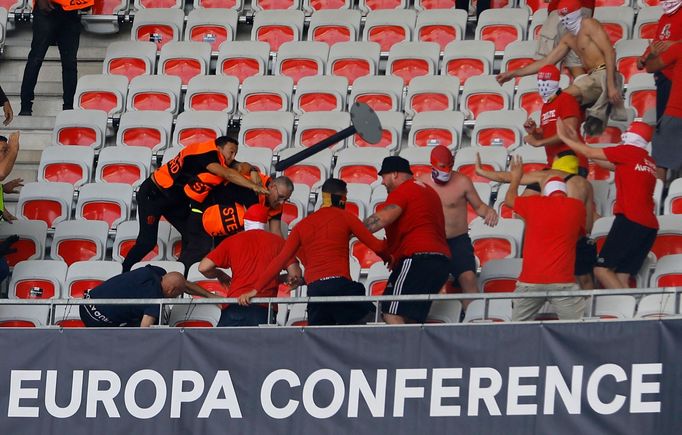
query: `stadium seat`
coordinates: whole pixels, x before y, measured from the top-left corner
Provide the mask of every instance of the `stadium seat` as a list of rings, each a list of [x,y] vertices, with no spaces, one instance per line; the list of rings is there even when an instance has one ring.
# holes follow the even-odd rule
[[[416,113],[413,118],[408,138],[408,146],[413,147],[423,147],[441,145],[447,146],[449,149],[454,150],[460,146],[462,136],[464,120],[464,115],[460,112],[453,112],[444,111],[440,112],[426,112]]]
[[[405,0],[359,0],[358,7],[362,12],[364,16],[373,11],[387,10],[400,9],[406,9],[409,5],[409,1]]]
[[[634,19],[634,10],[628,6],[623,6],[619,7],[595,7],[593,17],[598,20],[608,35],[612,44],[616,44],[620,39],[629,39]]]
[[[100,260],[104,259],[106,251],[108,232],[108,226],[106,222],[96,221],[73,220],[61,222],[56,226],[51,248],[51,258],[55,260],[61,260],[70,265],[77,261]]]
[[[0,305],[0,327],[19,327],[23,328],[30,327],[42,327],[47,325],[50,308],[48,305]]]
[[[130,184],[133,188],[137,188],[149,175],[151,166],[152,152],[150,149],[142,147],[105,147],[100,153],[95,176],[95,182],[116,183],[121,183]]]
[[[524,67],[533,62],[537,45],[537,41],[532,40],[528,41],[516,41],[509,44],[504,51],[500,72],[513,71]],[[517,86],[521,78],[517,77],[515,81]],[[535,79],[537,75],[532,75],[533,79]]]
[[[371,271],[371,267],[376,264],[384,268],[380,270],[387,270],[380,257],[378,256],[365,245],[356,238],[352,238],[350,244],[350,255],[356,259],[361,267],[362,272]],[[385,239],[385,234],[383,230],[381,230],[374,234],[378,239]],[[388,274],[388,273],[385,274],[383,285],[380,284],[382,293]],[[368,293],[371,288],[371,283],[367,282],[366,286]],[[367,215],[369,215],[369,206],[365,208]],[[368,279],[371,278],[371,273]]]
[[[81,19],[84,30],[91,33],[104,34],[112,34],[119,33],[120,28],[118,16],[125,14],[128,10],[129,4],[129,0],[98,0],[92,7],[89,14],[84,14]],[[109,20],[102,19],[108,16]]]
[[[659,229],[653,246],[650,251],[655,255],[657,260],[659,261],[665,256],[677,254],[682,254],[682,216],[676,215],[663,215],[658,217]]]
[[[348,192],[345,209],[363,221],[368,216],[368,212],[370,201],[372,191],[371,186],[364,184],[357,184],[353,183],[347,185]],[[316,209],[317,209],[321,206],[322,198],[319,194]],[[360,260],[356,258],[356,259],[360,265]]]
[[[184,2],[181,0],[133,0],[134,7],[138,10],[151,9],[182,9]]]
[[[103,64],[103,74],[116,75],[123,75],[130,81],[137,76],[147,74],[147,75],[155,73],[157,45],[149,41],[119,41],[117,42],[111,42],[107,47],[105,57]]]
[[[297,303],[295,304],[289,304],[289,310],[286,323],[286,326],[290,326],[303,327],[308,325],[307,316],[307,303]]]
[[[482,266],[486,264],[489,260],[508,258],[518,258],[521,254],[521,248],[523,239],[524,223],[521,219],[500,219],[496,227],[490,227],[484,224],[482,218],[475,218],[470,225],[470,235],[478,263]]]
[[[168,76],[176,76],[181,78],[182,85],[187,85],[192,77],[208,74],[211,56],[211,48],[210,44],[206,42],[184,41],[166,43],[161,50],[156,74]]]
[[[371,107],[375,112],[388,111],[399,111],[401,108],[401,103],[403,91],[403,82],[401,78],[390,76],[386,77],[376,76],[359,77],[354,83],[349,100],[349,107],[357,101],[365,103]]]
[[[18,8],[19,10],[25,7],[25,1],[23,0],[3,0],[0,4],[0,8],[2,8],[6,10],[6,12],[10,13],[11,12],[15,12]]]
[[[12,222],[12,225],[0,225],[0,241],[4,241],[8,237],[12,235],[18,235],[20,239],[11,246],[16,252],[8,254],[4,257],[10,267],[13,267],[21,261],[30,260],[39,260],[43,258],[43,254],[46,246],[47,228],[47,224],[42,221],[31,221],[17,220]]]
[[[180,233],[173,227],[171,227],[169,236],[168,241],[166,244],[167,247],[166,252],[166,259],[172,261],[178,260],[182,247],[182,239]]]
[[[431,76],[437,73],[440,50],[438,44],[431,42],[420,42],[405,41],[396,43],[392,46],[389,52],[386,68],[386,75],[400,77],[403,81],[404,86],[409,86],[412,80],[417,77],[426,76]]]
[[[119,115],[125,108],[128,81],[127,77],[120,75],[113,75],[104,74],[100,75],[86,75],[79,78],[75,95],[75,104],[78,108],[86,110],[100,110],[106,112],[109,117]]]
[[[592,310],[594,316],[603,320],[616,319],[632,319],[634,315],[636,305],[636,301],[635,297],[627,295],[606,295],[602,296],[598,296],[594,298],[594,306]]]
[[[300,115],[293,143],[295,147],[309,147],[330,136],[350,126],[351,122],[350,114],[346,112],[310,112]],[[342,140],[334,145],[330,148],[334,153],[345,147],[347,140]]]
[[[595,242],[597,248],[597,252],[601,251],[606,238],[615,218],[616,217],[610,216],[602,216],[594,221],[593,228],[592,227],[591,237]],[[596,192],[595,190],[595,201],[596,199]],[[594,182],[592,182],[592,183],[594,187]]]
[[[479,16],[476,28],[475,35],[476,40],[490,41],[494,43],[496,51],[504,51],[509,44],[516,41],[521,41],[525,39],[529,17],[529,13],[528,9],[503,8],[499,9],[488,9],[483,11]]]
[[[466,310],[463,322],[464,323],[510,322],[512,319],[512,303],[511,299],[494,299],[488,300],[488,310],[486,316],[485,307],[486,300],[477,299],[471,301]]]
[[[490,202],[492,191],[491,187],[488,183],[478,182],[474,182],[474,187],[477,193],[484,204],[488,205]],[[478,216],[470,204],[467,204],[467,223],[471,224],[472,221],[478,217]]]
[[[630,123],[620,121],[616,121],[609,119],[607,126],[603,133],[598,136],[586,136],[585,139],[586,143],[594,145],[601,144],[609,145],[621,143],[621,135],[626,130]]]
[[[239,86],[239,81],[236,77],[224,76],[215,76],[199,75],[192,78],[189,82],[184,100],[184,110],[204,111],[204,110],[225,112],[229,114],[234,114],[237,110],[237,102]]]
[[[254,112],[243,115],[239,133],[239,143],[250,147],[265,148],[276,154],[283,149],[288,147],[292,140],[294,116],[291,112],[269,112]]]
[[[415,77],[410,83],[405,101],[405,114],[409,117],[413,117],[416,113],[434,111],[454,111],[458,106],[459,80],[457,77],[443,76],[429,76]]]
[[[216,279],[210,279],[205,277],[198,269],[199,264],[198,262],[191,265],[187,274],[187,279],[197,284],[210,292],[223,297],[227,297],[228,292],[226,287]],[[231,275],[231,269],[222,269],[229,275]]]
[[[216,64],[216,74],[236,77],[241,85],[246,78],[256,75],[265,75],[268,69],[270,48],[267,42],[257,41],[231,41],[227,43],[223,43],[220,47]]]
[[[80,261],[69,265],[66,277],[63,297],[72,298],[82,298],[85,292],[90,290],[112,277],[122,273],[122,266],[120,262],[116,261]]]
[[[48,227],[54,227],[59,223],[70,218],[73,195],[73,187],[70,183],[56,182],[37,182],[33,183],[26,183],[21,189],[17,206],[17,217],[21,219],[44,221]]]
[[[488,111],[481,113],[476,122],[472,135],[471,144],[481,146],[502,146],[506,148],[514,147],[520,145],[524,136],[523,125],[527,118],[525,111],[521,110],[498,110],[494,111]],[[543,153],[545,149],[540,149]]]
[[[149,149],[154,153],[165,150],[170,142],[173,121],[173,117],[170,112],[160,111],[135,111],[122,113],[116,139],[117,146],[141,147]]]
[[[464,85],[463,93],[460,99],[460,110],[465,113],[468,119],[477,119],[480,114],[487,111],[506,110],[511,107],[511,97],[513,94],[514,85],[512,81],[508,82],[503,85],[499,85],[493,75],[475,76],[469,78]]]
[[[512,209],[508,207],[504,204],[506,194],[508,190],[509,185],[505,183],[499,185],[495,202],[494,201],[493,207],[498,214],[500,218],[514,218],[514,213]]]
[[[60,298],[62,290],[64,286],[67,269],[67,265],[65,262],[56,260],[30,260],[20,262],[15,266],[12,275],[9,286],[8,298],[13,299],[45,299]]]
[[[515,290],[516,284],[521,271],[522,259],[518,258],[505,258],[507,259],[491,260],[482,266],[478,281],[480,290],[485,293],[512,292]]]
[[[190,144],[198,143],[216,139],[218,137],[226,134],[229,118],[229,114],[219,111],[207,111],[198,112],[194,111],[183,112],[177,117],[172,140],[173,145],[186,146]]]
[[[380,184],[372,186],[373,187],[368,214],[370,215],[379,211],[384,207],[388,194],[385,186]]]
[[[258,167],[261,172],[265,174],[270,174],[273,154],[271,149],[243,146],[239,148],[237,157],[238,161],[247,162]]]
[[[120,183],[90,183],[81,187],[75,213],[76,219],[97,220],[107,222],[111,228],[116,228],[118,224],[125,221],[130,217],[133,192],[132,186]]]
[[[640,71],[637,67],[637,62],[638,60],[647,48],[649,44],[649,40],[639,39],[626,40],[624,39],[617,42],[615,46],[616,54],[616,62],[617,70],[623,75],[624,83],[628,83],[631,77],[637,74],[646,73],[645,69]]]
[[[246,78],[242,86],[239,98],[239,109],[242,114],[261,111],[286,111],[290,110],[293,91],[293,79],[286,76],[254,76]]]
[[[126,256],[135,243],[139,232],[139,223],[136,221],[127,221],[119,224],[117,228],[112,250],[112,259],[122,263]],[[166,250],[166,242],[168,239],[170,231],[170,223],[161,220],[157,237],[157,242],[153,249],[143,258],[143,261],[162,260],[165,258]]]
[[[489,41],[462,40],[448,44],[445,48],[441,65],[441,75],[455,76],[459,78],[461,84],[465,85],[466,81],[471,77],[492,74],[493,70],[493,63],[495,48],[493,43]]]
[[[346,106],[346,102],[348,83],[346,77],[324,76],[314,76],[312,77],[303,77],[298,83],[293,102],[293,110],[296,114],[300,115],[307,112],[330,111],[343,111]]]
[[[433,301],[429,312],[425,321],[425,323],[432,324],[450,324],[459,323],[462,309],[462,303],[458,300],[436,300],[438,301]]]
[[[134,41],[148,41],[155,42],[158,51],[168,42],[177,41],[181,40],[185,17],[184,12],[179,9],[143,9],[136,12],[131,32],[131,39]]]
[[[379,112],[377,115],[380,121],[382,129],[382,133],[380,141],[375,144],[370,144],[357,134],[352,136],[348,143],[349,147],[371,147],[384,148],[388,150],[392,153],[400,148],[403,132],[403,128],[405,121],[405,115],[401,112]]]
[[[436,3],[432,0],[415,1],[415,9],[419,11],[417,18],[413,40],[421,42],[433,42],[439,45],[440,51],[444,51],[446,46],[453,41],[459,41],[464,39],[467,21],[467,14],[464,10],[454,9],[445,10],[443,9],[432,9],[424,10],[419,8]],[[448,2],[451,0],[443,0]]]
[[[510,151],[510,155],[515,156],[521,156],[523,163],[523,169],[524,173],[539,171],[549,167],[546,151],[543,147],[535,147],[528,145],[524,145],[517,147],[512,151]]]
[[[294,183],[306,185],[312,190],[317,190],[325,180],[329,178],[331,171],[332,153],[331,149],[325,149],[284,170],[281,174],[289,177]],[[279,155],[280,161],[300,152],[300,148],[289,148],[281,151]]]
[[[416,21],[416,11],[409,9],[383,9],[373,11],[368,13],[363,31],[363,40],[380,43],[381,52],[387,52],[391,49],[393,45],[399,42],[412,40],[412,35]]]
[[[415,178],[418,178],[422,175],[430,175],[432,171],[430,160],[431,149],[428,147],[407,147],[400,151],[399,155],[409,161],[411,170],[413,173]]]
[[[217,52],[224,41],[233,41],[237,35],[238,14],[235,10],[214,8],[210,9],[201,8],[192,10],[188,15],[187,20],[187,24],[184,37],[186,41],[192,41],[209,43],[213,52]]]
[[[298,10],[266,10],[256,14],[254,18],[250,40],[268,42],[271,52],[277,52],[279,48],[284,42],[297,41],[301,40],[303,32],[304,21],[305,17],[303,12]]]
[[[339,178],[349,183],[378,184],[380,179],[378,174],[383,158],[388,157],[388,150],[381,148],[353,148],[343,150],[339,152],[334,172],[334,177]]]
[[[55,305],[53,310],[52,319],[54,319],[54,325],[63,328],[84,328],[85,326],[80,317],[80,310],[79,305],[69,304],[65,305]]]
[[[655,113],[656,92],[656,88],[652,74],[643,73],[631,77],[625,95],[626,106],[634,108],[636,112],[636,117],[641,118],[646,117],[648,112]]]
[[[679,178],[672,181],[669,187],[668,195],[665,200],[664,209],[664,214],[668,215],[673,214],[673,215],[682,214],[682,178]]]
[[[678,287],[682,286],[682,254],[675,254],[664,257],[657,261],[654,273],[651,277],[650,282],[647,284],[651,287]]]
[[[127,111],[142,111],[146,110],[159,111],[167,111],[177,116],[180,106],[180,97],[182,84],[182,80],[178,76],[140,75],[132,80],[129,87],[127,106]]]
[[[307,37],[308,41],[313,41],[324,42],[330,47],[338,43],[356,41],[359,39],[361,23],[361,11],[345,9],[336,10],[321,10],[316,12],[312,15],[307,33]],[[349,2],[342,0],[335,0],[340,5],[344,5]]]
[[[42,153],[37,176],[37,180],[41,182],[61,182],[70,183],[76,188],[85,183],[89,182],[93,166],[94,156],[94,149],[84,146],[71,146],[67,147],[59,146],[47,146]]]
[[[185,273],[185,266],[181,263],[177,261],[142,261],[137,263],[132,266],[131,270],[133,270],[150,265],[156,266],[166,270],[167,273],[174,272]]]
[[[221,313],[220,307],[215,304],[186,304],[181,305],[177,304],[172,307],[168,324],[171,327],[193,328],[198,327],[216,327],[220,319]]]
[[[671,316],[676,314],[676,293],[665,293],[663,294],[645,295],[639,302],[635,318],[644,319],[656,319]]]
[[[279,75],[291,77],[295,86],[301,78],[311,76],[319,76],[324,74],[326,64],[329,50],[328,45],[323,42],[309,41],[295,41],[293,42],[286,42],[281,45],[277,55],[276,65],[273,71],[274,75]]]
[[[534,10],[531,8],[532,13],[531,17],[531,21],[528,29],[527,38],[529,40],[537,40],[543,24],[548,16],[547,8],[547,4],[543,0],[537,1],[538,0],[533,0],[535,3],[543,6],[543,8]],[[522,3],[525,0],[521,0]]]
[[[507,159],[507,151],[505,147],[492,146],[490,147],[466,147],[458,149],[455,155],[454,170],[458,171],[467,176],[474,182],[490,182],[487,178],[479,177],[475,172],[476,154],[479,153],[481,157],[482,167],[487,170],[503,171],[506,167]]]
[[[379,71],[380,47],[379,43],[374,42],[340,42],[331,46],[327,64],[327,75],[346,77],[350,85],[354,84],[355,80],[361,77],[374,75]]]
[[[251,4],[251,8],[256,14],[262,11],[267,10],[286,10],[290,9],[297,10],[301,8],[301,0],[252,0]]]
[[[226,9],[230,9],[239,12],[243,9],[243,0],[194,0],[194,9],[209,9],[213,10]]]
[[[383,263],[379,261],[379,262],[372,264],[369,269],[366,284],[367,296],[376,296],[383,295],[390,273],[390,272]]]
[[[655,39],[658,23],[663,13],[661,6],[655,6],[651,7],[644,7],[639,9],[633,31],[633,38],[649,39]]]
[[[542,0],[519,0],[519,7],[523,8],[524,6],[528,8],[533,15],[539,11],[547,11],[548,3]]]
[[[298,222],[307,216],[308,204],[309,203],[310,189],[306,184],[294,184],[294,190],[290,198],[284,203],[282,213],[282,221],[286,223],[290,229],[293,229]]]
[[[86,146],[95,149],[99,149],[104,144],[105,140],[107,125],[107,116],[106,112],[99,110],[77,110],[64,110],[58,113],[55,120],[55,124],[52,135],[52,143],[59,145],[67,145]]]

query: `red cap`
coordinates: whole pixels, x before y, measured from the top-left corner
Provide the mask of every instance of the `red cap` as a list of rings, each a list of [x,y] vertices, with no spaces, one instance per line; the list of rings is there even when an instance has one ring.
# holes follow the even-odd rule
[[[432,149],[430,158],[432,166],[440,171],[447,172],[451,171],[454,164],[454,158],[451,152],[446,146],[442,145],[438,145]]]
[[[563,16],[576,11],[580,10],[582,6],[580,0],[560,0],[557,6],[558,13]]]
[[[626,131],[632,133],[639,136],[647,142],[651,142],[653,135],[654,130],[652,126],[644,122],[638,121],[633,121],[630,125]]]
[[[560,81],[560,72],[558,68],[554,65],[545,65],[538,71],[537,78],[538,80],[549,81],[549,80],[554,81]]]
[[[248,220],[254,222],[259,222],[265,224],[268,220],[268,208],[264,206],[259,204],[255,204],[248,208],[244,216],[244,220]]]

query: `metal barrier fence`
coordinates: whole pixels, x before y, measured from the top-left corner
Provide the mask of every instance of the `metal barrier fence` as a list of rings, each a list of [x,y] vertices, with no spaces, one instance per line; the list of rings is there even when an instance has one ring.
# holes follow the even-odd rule
[[[376,303],[375,316],[376,323],[380,320],[380,302],[389,301],[409,301],[484,300],[484,318],[488,317],[490,300],[511,299],[567,297],[585,297],[592,308],[590,314],[594,318],[595,298],[603,296],[629,295],[634,297],[660,294],[674,295],[674,308],[675,314],[680,314],[680,299],[682,292],[682,287],[667,287],[663,288],[648,288],[634,289],[559,291],[540,291],[517,294],[510,292],[497,293],[445,294],[423,295],[375,296],[348,296],[252,298],[251,304],[268,304],[268,319],[272,318],[274,304],[291,305],[313,303],[369,302]],[[161,314],[165,308],[173,305],[234,304],[238,303],[238,298],[186,298],[138,299],[6,299],[0,300],[0,305],[48,305],[50,309],[50,324],[54,325],[54,306],[95,305],[159,305]]]

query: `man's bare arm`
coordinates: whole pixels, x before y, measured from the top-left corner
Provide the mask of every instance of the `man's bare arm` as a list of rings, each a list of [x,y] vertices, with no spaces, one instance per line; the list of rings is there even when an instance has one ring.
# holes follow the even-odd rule
[[[156,317],[148,315],[145,314],[142,319],[140,323],[140,327],[149,327],[155,324],[157,320]]]
[[[394,204],[389,204],[379,211],[366,218],[363,223],[368,230],[373,233],[389,225],[399,218],[402,212],[402,208]]]
[[[603,149],[591,147],[579,140],[579,137],[576,130],[571,128],[560,119],[557,119],[557,130],[558,134],[564,143],[577,153],[581,154],[589,159],[596,160],[603,160],[608,161]]]
[[[557,63],[563,59],[569,52],[570,48],[565,39],[570,35],[566,35],[549,54],[545,57],[525,66],[525,67],[512,71],[508,71],[497,75],[497,81],[502,84],[516,77],[522,77],[537,73],[543,66]]]
[[[236,185],[250,189],[257,193],[263,194],[267,194],[268,190],[263,186],[256,184],[252,181],[246,178],[237,170],[223,166],[218,163],[210,163],[207,167],[208,171],[223,178],[228,181]]]
[[[222,297],[212,293],[195,283],[190,281],[186,281],[186,286],[185,293],[192,295],[197,296],[208,298],[217,298]]]

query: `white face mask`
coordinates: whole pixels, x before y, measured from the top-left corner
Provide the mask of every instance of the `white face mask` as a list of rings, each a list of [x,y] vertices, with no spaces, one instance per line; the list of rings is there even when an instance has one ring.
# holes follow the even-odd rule
[[[660,3],[665,14],[670,15],[674,13],[679,9],[682,4],[682,0],[664,0],[660,2]]]
[[[451,171],[445,172],[439,170],[434,168],[432,168],[432,179],[438,184],[444,184],[448,182],[450,180],[451,176]]]
[[[258,229],[263,230],[265,229],[265,224],[260,222],[247,220],[244,220],[244,230],[247,231],[254,230]]]
[[[565,15],[560,18],[561,22],[566,28],[568,31],[574,35],[577,35],[580,30],[581,26],[582,16],[581,10],[578,10]]]
[[[632,145],[642,148],[647,148],[648,142],[640,136],[634,133],[630,132],[626,132],[621,135],[621,140],[623,144]]]
[[[560,88],[560,82],[552,80],[538,80],[537,83],[538,87],[538,91],[544,103],[547,103],[553,96],[557,94],[557,93]]]

